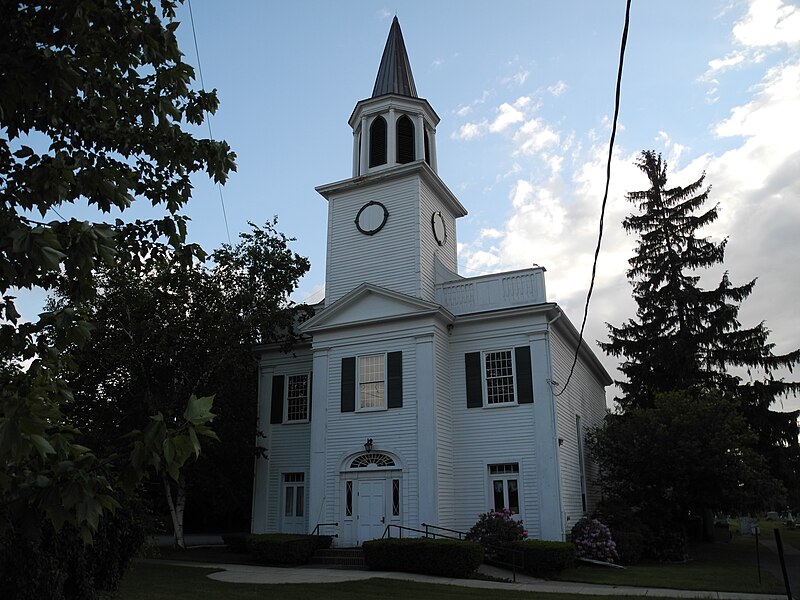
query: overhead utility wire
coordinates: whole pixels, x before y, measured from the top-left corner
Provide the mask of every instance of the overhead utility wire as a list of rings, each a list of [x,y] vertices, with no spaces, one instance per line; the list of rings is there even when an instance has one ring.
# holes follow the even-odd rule
[[[206,92],[205,88],[200,57],[192,8],[192,1],[188,0],[188,4],[192,29],[194,43],[202,92]],[[217,183],[227,237],[229,245],[232,245],[228,224],[227,216],[221,184]],[[208,128],[210,140],[214,141],[211,125],[210,116],[206,110],[206,121]]]
[[[620,105],[621,91],[621,83],[630,16],[631,0],[627,0],[624,25],[621,42],[619,61],[616,85],[615,104],[611,135],[609,143],[605,189],[601,209],[597,244],[595,251],[590,283],[586,298],[583,319],[573,360],[567,380],[561,390],[553,395],[560,396],[566,391],[574,372],[583,338],[585,328],[587,320],[590,301],[593,291],[596,275],[598,259],[602,241],[605,211],[607,202],[610,182],[612,156],[616,133]]]

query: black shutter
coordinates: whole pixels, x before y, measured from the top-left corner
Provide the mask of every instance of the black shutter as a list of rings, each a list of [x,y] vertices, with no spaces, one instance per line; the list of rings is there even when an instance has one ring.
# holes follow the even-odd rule
[[[465,353],[466,384],[467,402],[467,408],[478,408],[483,406],[482,387],[481,352]]]
[[[313,373],[310,373],[308,380],[308,420],[311,421],[312,407],[312,400],[313,378]]]
[[[387,353],[387,360],[388,381],[387,390],[387,408],[401,408],[403,404],[402,357],[401,351]]]
[[[341,389],[341,412],[351,412],[355,411],[355,357],[342,358]]]
[[[284,383],[284,375],[273,375],[272,380],[272,390],[271,409],[270,424],[278,424],[282,423],[283,409]]]
[[[370,127],[369,160],[369,166],[370,168],[387,163],[387,124],[384,118],[379,116],[374,119]]]
[[[397,162],[401,164],[405,164],[415,160],[415,153],[414,126],[411,120],[408,116],[404,115],[398,119],[396,128],[397,138]]]
[[[531,367],[531,355],[529,346],[515,347],[515,364],[517,384],[517,401],[519,404],[528,403],[533,403],[534,399],[533,394],[533,387]]]

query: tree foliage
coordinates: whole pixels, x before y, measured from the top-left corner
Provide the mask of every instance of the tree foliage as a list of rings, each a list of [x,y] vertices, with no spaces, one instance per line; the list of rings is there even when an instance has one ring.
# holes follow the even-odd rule
[[[623,359],[620,369],[626,378],[618,383],[625,394],[617,400],[624,412],[655,407],[659,393],[693,390],[690,395],[709,398],[718,396],[709,393],[716,390],[720,397],[737,398],[737,406],[721,405],[744,415],[749,426],[758,436],[747,443],[767,459],[766,468],[788,488],[795,501],[800,501],[798,426],[800,411],[780,412],[771,409],[777,398],[800,390],[800,383],[776,378],[774,374],[780,368],[790,369],[800,361],[800,350],[781,355],[774,353],[774,345],[769,342],[769,331],[763,322],[749,328],[742,326],[739,320],[740,304],[754,291],[755,279],[736,287],[725,272],[718,285],[709,290],[700,286],[700,273],[723,262],[726,240],[717,242],[700,234],[702,229],[718,218],[718,207],[704,208],[711,188],[705,187],[705,174],[687,186],[668,187],[667,165],[656,152],[644,151],[636,164],[649,179],[649,189],[629,193],[628,198],[640,211],[624,219],[624,229],[638,236],[635,254],[629,261],[628,277],[633,286],[633,297],[637,305],[636,315],[618,327],[608,324],[609,341],[599,344],[606,352]],[[705,452],[694,457],[709,466],[724,459]],[[735,370],[747,369],[752,381],[744,382]],[[699,436],[698,443],[703,439],[703,428],[693,427]],[[644,478],[652,469],[641,463]]]
[[[78,443],[79,432],[65,413],[74,396],[64,376],[76,367],[66,349],[89,340],[93,327],[80,306],[96,294],[94,272],[104,266],[143,272],[165,258],[187,265],[204,253],[196,246],[185,243],[187,217],[180,212],[191,196],[191,175],[201,171],[222,183],[234,166],[234,156],[225,142],[196,138],[184,128],[202,123],[205,113],[217,110],[216,93],[192,90],[193,69],[184,62],[176,40],[175,1],[62,0],[58,2],[3,2],[0,8],[4,34],[0,39],[0,342],[0,500],[0,527],[41,523],[41,514],[55,528],[70,522],[89,540],[103,513],[115,507],[107,458]],[[71,303],[45,312],[31,323],[22,320],[13,302],[16,288],[53,289],[63,278]],[[130,221],[108,218],[109,213],[123,214],[134,205],[145,203],[159,213],[154,219]],[[77,218],[74,214],[96,215],[92,220]]]
[[[256,420],[257,363],[251,349],[255,343],[291,342],[294,322],[301,312],[289,299],[300,277],[308,270],[309,262],[289,249],[287,238],[275,230],[275,221],[242,234],[240,243],[234,246],[224,245],[212,254],[212,266],[160,263],[144,274],[116,268],[101,269],[96,278],[97,295],[79,307],[95,326],[89,341],[69,349],[77,368],[67,377],[74,397],[68,412],[92,444],[109,448],[126,441],[120,435],[158,423],[162,430],[177,420],[189,395],[215,395],[215,430],[226,443],[207,447],[201,462],[184,471],[185,478],[170,472],[168,500],[179,513],[189,491],[202,498],[203,510],[219,524],[249,513]],[[177,458],[196,441],[192,429],[173,451]],[[70,302],[66,291],[52,305],[57,306]],[[177,519],[176,532],[182,527],[182,519]],[[153,422],[152,413],[164,416]]]

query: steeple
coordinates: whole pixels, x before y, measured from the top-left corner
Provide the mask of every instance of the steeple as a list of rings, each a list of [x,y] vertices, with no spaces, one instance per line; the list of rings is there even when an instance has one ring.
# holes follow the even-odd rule
[[[383,54],[371,98],[389,94],[418,98],[413,77],[400,26],[396,15],[393,20]]]
[[[437,169],[435,134],[439,119],[428,101],[418,96],[398,19],[394,16],[383,53],[371,97],[358,102],[348,122],[352,128],[354,136],[353,153],[353,178],[418,161],[424,161],[435,173]]]

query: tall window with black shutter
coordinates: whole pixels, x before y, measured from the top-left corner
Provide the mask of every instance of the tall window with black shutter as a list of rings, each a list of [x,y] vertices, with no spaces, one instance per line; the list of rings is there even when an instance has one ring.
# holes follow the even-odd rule
[[[414,124],[408,116],[402,115],[397,121],[397,161],[400,165],[415,161],[415,135]]]
[[[386,164],[387,160],[387,123],[383,117],[377,116],[370,126],[369,153],[369,168]]]

